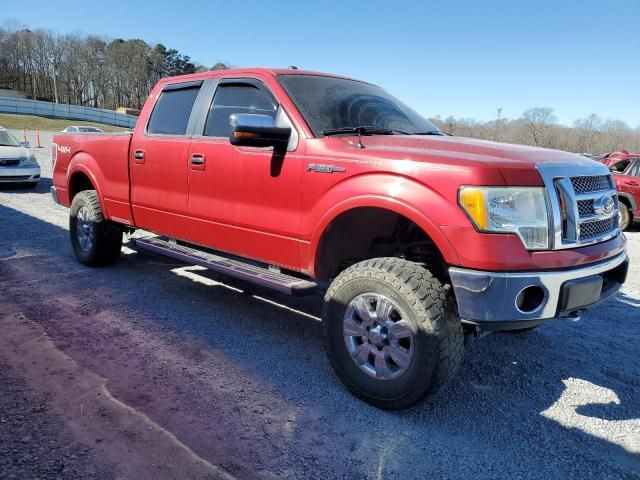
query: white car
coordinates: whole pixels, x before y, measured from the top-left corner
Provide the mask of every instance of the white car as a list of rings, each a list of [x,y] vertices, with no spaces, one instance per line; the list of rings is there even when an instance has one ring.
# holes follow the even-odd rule
[[[62,132],[67,133],[104,133],[102,132],[104,131],[99,128],[91,126],[69,126],[62,130]]]
[[[41,170],[35,157],[27,148],[28,142],[21,142],[17,139],[8,131],[4,128],[0,126],[0,183],[18,183],[30,188],[35,188],[40,178]]]

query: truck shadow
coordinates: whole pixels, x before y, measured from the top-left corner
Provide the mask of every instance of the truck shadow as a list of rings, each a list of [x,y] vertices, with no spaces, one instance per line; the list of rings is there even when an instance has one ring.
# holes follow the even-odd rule
[[[254,446],[257,458],[271,457],[275,444],[308,446],[313,452],[313,465],[329,465],[349,478],[388,477],[411,478],[445,471],[448,478],[466,478],[471,470],[481,477],[503,472],[503,479],[523,472],[526,478],[568,478],[622,476],[640,469],[640,459],[628,450],[628,443],[611,441],[610,422],[640,421],[640,368],[636,334],[640,326],[639,298],[623,293],[612,302],[587,313],[580,322],[554,321],[524,335],[494,334],[478,341],[467,353],[459,373],[442,393],[426,404],[398,412],[384,412],[363,403],[348,394],[332,372],[322,349],[320,311],[321,295],[299,298],[287,297],[148,253],[126,250],[114,267],[92,270],[78,265],[72,256],[66,230],[0,205],[0,248],[35,255],[33,274],[48,278],[42,262],[48,262],[58,270],[61,291],[75,296],[91,291],[106,299],[96,308],[128,312],[132,319],[192,340],[222,354],[297,415],[298,421],[292,426],[280,418],[273,425],[270,409],[250,419],[264,429],[267,441]],[[227,418],[227,441],[242,448],[243,418]],[[32,265],[18,256],[0,261],[0,280],[5,276],[10,262]],[[242,402],[231,392],[220,392],[220,402]],[[208,403],[209,412],[219,408],[212,399],[197,399]],[[631,435],[630,428],[618,426],[621,436]],[[24,284],[37,295],[37,283]]]

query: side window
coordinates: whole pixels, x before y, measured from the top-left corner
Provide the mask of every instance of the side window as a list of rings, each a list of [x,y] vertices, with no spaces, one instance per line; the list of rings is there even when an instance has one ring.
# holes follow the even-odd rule
[[[187,130],[188,121],[199,90],[200,86],[190,87],[163,91],[160,96],[155,105],[148,124],[147,132],[151,134],[178,135],[185,135]]]
[[[640,177],[640,159],[637,159],[634,164],[631,167],[627,173],[632,176],[639,177]]]
[[[275,119],[277,110],[277,107],[268,95],[260,89],[252,85],[246,84],[222,84],[217,89],[208,114],[204,131],[204,136],[219,137],[228,137],[232,131],[229,122],[230,115],[240,113],[258,114],[267,115]]]
[[[616,163],[612,166],[611,167],[611,171],[618,172],[624,172],[627,168],[629,166],[630,160],[623,160]]]

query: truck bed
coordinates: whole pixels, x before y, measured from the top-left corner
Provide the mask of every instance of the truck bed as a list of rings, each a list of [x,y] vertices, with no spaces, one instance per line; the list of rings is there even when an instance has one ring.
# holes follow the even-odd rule
[[[99,195],[102,200],[104,212],[109,219],[128,225],[133,224],[130,202],[129,163],[129,151],[132,132],[119,132],[117,133],[81,133],[77,134],[59,133],[54,136],[52,149],[53,169],[53,185],[56,189],[59,201],[66,206],[70,205],[70,190],[75,191],[83,187],[82,182],[89,178],[99,191]],[[67,185],[67,178],[72,179]]]

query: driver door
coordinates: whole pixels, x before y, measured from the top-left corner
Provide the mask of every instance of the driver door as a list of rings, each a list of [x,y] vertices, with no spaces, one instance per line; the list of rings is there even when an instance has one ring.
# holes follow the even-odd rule
[[[189,155],[189,194],[188,203],[191,237],[194,242],[230,253],[286,267],[293,268],[299,265],[299,253],[298,236],[300,217],[302,160],[293,150],[282,156],[275,155],[272,147],[238,147],[230,144],[229,137],[231,130],[229,119],[230,115],[244,113],[268,115],[280,122],[287,122],[286,114],[264,83],[254,78],[222,79],[215,85],[204,121],[192,138]]]

